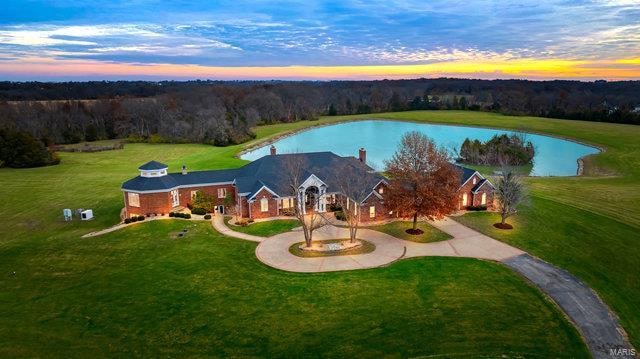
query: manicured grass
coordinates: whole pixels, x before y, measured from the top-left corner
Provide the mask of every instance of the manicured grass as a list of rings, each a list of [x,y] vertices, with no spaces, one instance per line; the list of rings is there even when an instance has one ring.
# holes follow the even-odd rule
[[[308,251],[301,250],[300,247],[304,242],[300,242],[292,244],[289,248],[289,252],[297,256],[306,258],[323,257],[337,256],[344,255],[353,255],[370,253],[375,250],[375,245],[365,240],[357,239],[363,243],[362,246],[355,248],[347,250],[336,252],[330,252]],[[330,243],[336,243],[350,240],[347,238],[345,239],[336,239],[317,241],[313,242]]]
[[[218,235],[207,222],[191,226],[186,238],[174,239],[169,235],[184,228],[184,221],[167,220],[143,223],[100,237],[81,239],[73,235],[62,235],[32,243],[14,244],[0,253],[0,357],[204,357],[372,357],[393,356],[408,357],[437,355],[476,357],[525,357],[584,357],[588,355],[576,331],[542,295],[505,267],[479,260],[434,258],[402,261],[386,268],[349,272],[314,274],[297,274],[279,271],[265,266],[254,258],[255,244]]]
[[[0,327],[0,350],[23,356],[48,356],[65,351],[81,356],[125,351],[128,355],[170,356],[180,349],[195,354],[214,347],[207,354],[246,356],[257,351],[273,356],[284,353],[299,354],[306,346],[281,343],[256,327],[249,331],[254,337],[245,337],[244,326],[228,324],[234,319],[240,322],[258,311],[272,320],[260,319],[265,329],[289,319],[283,311],[268,312],[269,305],[305,291],[309,277],[342,281],[340,304],[367,302],[370,298],[349,296],[344,292],[357,287],[345,280],[360,276],[360,272],[313,276],[277,272],[254,262],[253,246],[208,235],[195,246],[176,247],[187,241],[164,242],[165,231],[147,229],[160,223],[141,223],[106,237],[79,239],[80,235],[116,224],[123,200],[120,184],[137,174],[137,166],[153,159],[166,163],[176,172],[183,163],[191,170],[237,167],[245,162],[233,156],[245,146],[216,147],[191,144],[126,144],[123,150],[89,153],[60,153],[61,165],[34,169],[0,169]],[[640,318],[638,286],[640,214],[640,126],[595,123],[456,111],[424,111],[343,117],[257,127],[255,143],[285,131],[358,118],[382,118],[517,129],[549,133],[603,146],[607,152],[587,158],[584,177],[536,178],[526,180],[533,198],[527,227],[498,237],[568,270],[594,288],[619,316],[634,345],[640,348]],[[363,348],[362,339],[353,335],[355,315],[369,315],[365,310],[329,316],[332,322],[324,324],[308,312],[313,308],[326,309],[322,301],[334,288],[310,290],[317,296],[300,298],[287,309],[299,308],[318,322],[299,322],[285,333],[301,333],[294,338],[311,338],[311,349],[347,355],[359,347],[363,356],[377,356],[383,348],[394,348],[403,355],[433,354],[478,356],[495,348],[515,349],[524,356],[542,351],[552,330],[544,325],[564,326],[546,318],[533,320],[525,329],[525,319],[546,307],[537,302],[519,301],[508,304],[513,318],[492,324],[495,310],[490,304],[473,306],[470,300],[463,312],[435,310],[449,304],[418,297],[430,290],[448,300],[463,300],[470,289],[481,304],[493,297],[493,286],[504,286],[503,280],[516,280],[497,266],[477,261],[431,260],[403,261],[388,268],[365,272],[369,281],[383,281],[368,294],[405,319],[405,314],[418,317],[406,323],[419,337],[398,324],[388,325],[369,317],[368,331],[356,331],[362,337],[370,337],[371,352]],[[268,301],[237,306],[257,294],[231,280],[209,283],[210,272],[218,276],[226,275],[238,281],[258,282],[266,275],[277,275],[268,285],[287,285],[268,295]],[[62,208],[93,208],[96,220],[66,223],[62,219]],[[435,312],[440,326],[461,321],[462,329],[439,332],[425,318]],[[568,349],[559,350],[558,338],[541,356],[583,356]],[[228,269],[241,264],[214,259],[223,254],[251,261],[238,273]],[[326,344],[348,333],[347,339],[360,341],[351,348],[348,343],[334,349]],[[479,218],[481,228],[488,214],[474,213],[462,218]],[[235,303],[224,303],[212,295],[233,297]],[[396,303],[396,290],[406,291],[406,298]],[[316,328],[332,332],[333,336],[317,336]],[[448,335],[459,344],[437,342]],[[411,349],[416,345],[432,345],[428,350]],[[217,330],[216,319],[228,323]],[[476,286],[462,287],[467,278]],[[206,270],[196,273],[194,268],[207,265]],[[480,319],[466,318],[469,310]],[[113,315],[114,322],[99,320]],[[211,241],[225,249],[209,247]],[[443,280],[438,288],[431,280]],[[507,345],[499,342],[508,335]],[[508,297],[509,290],[497,292]],[[525,221],[523,213],[517,220]]]
[[[229,222],[232,218],[225,218],[226,225],[231,229],[235,231],[257,236],[269,237],[292,230],[292,229],[301,226],[298,221],[293,219],[289,220],[275,220],[251,223],[246,226],[231,225]]]
[[[622,324],[636,345],[640,331],[640,298],[638,291],[640,287],[640,250],[638,228],[613,220],[603,216],[545,199],[533,197],[529,207],[524,209],[517,215],[506,220],[514,226],[513,230],[502,230],[492,227],[494,223],[500,222],[499,214],[484,212],[471,212],[455,220],[495,238],[515,246],[563,268],[588,283],[619,316]]]
[[[410,221],[395,221],[386,224],[368,227],[367,228],[385,233],[400,239],[421,243],[437,242],[450,239],[453,237],[422,221],[418,222],[417,228],[423,231],[424,233],[420,235],[413,235],[406,233],[406,229],[412,228],[414,222]]]

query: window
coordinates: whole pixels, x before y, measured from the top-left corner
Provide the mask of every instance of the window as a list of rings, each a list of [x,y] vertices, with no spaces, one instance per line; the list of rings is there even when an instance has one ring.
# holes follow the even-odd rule
[[[482,205],[486,205],[486,193],[482,193],[481,199],[481,203]]]
[[[463,206],[467,206],[467,195],[465,192],[462,196],[462,204]]]
[[[139,196],[139,194],[129,192],[128,195],[128,201],[130,206],[136,207],[140,207]]]
[[[197,192],[199,191],[191,191],[190,193],[190,197],[192,201],[194,200],[197,195]]]
[[[217,190],[218,194],[218,198],[225,198],[227,194],[227,192],[226,188],[220,188]]]
[[[266,198],[262,198],[260,201],[261,212],[268,212],[269,208],[268,203],[268,199]]]
[[[282,199],[282,207],[283,209],[287,209],[291,207],[291,198],[284,198],[286,199]]]
[[[477,179],[474,175],[472,182],[474,185],[477,183]]]
[[[369,210],[369,214],[370,218],[375,218],[375,206],[370,206]]]
[[[177,190],[172,190],[171,193],[172,207],[176,207],[179,206],[179,191]]]
[[[383,194],[384,192],[384,188],[382,187],[380,187],[378,191],[380,193],[378,194]]]

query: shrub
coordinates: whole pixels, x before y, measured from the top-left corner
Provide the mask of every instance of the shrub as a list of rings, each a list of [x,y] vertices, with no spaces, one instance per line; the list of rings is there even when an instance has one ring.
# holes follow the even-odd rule
[[[184,213],[183,216],[183,218],[188,219],[192,218],[191,217],[191,214],[187,213]]]
[[[246,220],[242,220],[237,222],[236,221],[236,225],[243,227],[246,227],[248,224]]]
[[[207,220],[211,219],[213,217],[209,214],[205,214],[207,215],[204,215],[204,219]]]
[[[294,212],[292,208],[286,208],[288,209],[283,209],[281,210],[281,214],[284,216],[294,216],[295,213]]]
[[[247,220],[248,223],[253,223],[254,221],[255,220],[250,218],[248,219]]]
[[[138,221],[138,217],[136,216],[134,216],[130,218],[129,219],[131,223],[136,222]]]
[[[485,211],[487,210],[487,206],[485,205],[481,205],[479,206],[467,206],[467,208],[466,209],[470,211]]]
[[[205,215],[207,213],[205,209],[203,208],[195,208],[191,209],[191,211],[192,214],[201,215]]]
[[[127,224],[131,223],[131,219],[129,218],[125,218],[124,221],[125,224]]]
[[[174,212],[170,212],[169,215],[169,217],[175,217],[175,213]]]
[[[141,215],[137,217],[138,221],[142,221],[145,220],[145,216]]]
[[[344,221],[346,220],[346,216],[344,214],[342,210],[339,210],[334,212],[334,215],[337,220]]]

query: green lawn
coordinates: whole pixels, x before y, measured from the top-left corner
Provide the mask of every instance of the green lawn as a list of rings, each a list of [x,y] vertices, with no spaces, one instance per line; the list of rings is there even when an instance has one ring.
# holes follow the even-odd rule
[[[402,261],[387,268],[370,271],[313,276],[281,273],[256,263],[251,244],[210,235],[192,242],[164,241],[167,229],[159,222],[138,224],[125,231],[98,238],[80,239],[80,235],[116,224],[123,198],[119,187],[123,181],[137,175],[137,166],[152,159],[167,163],[174,172],[184,163],[190,170],[235,167],[245,162],[234,157],[245,145],[222,148],[195,144],[127,144],[123,150],[92,153],[60,153],[61,165],[34,169],[0,169],[0,351],[27,356],[50,356],[65,350],[78,356],[123,351],[133,355],[172,356],[177,349],[194,355],[210,347],[208,354],[244,356],[259,352],[265,355],[306,350],[304,346],[283,343],[265,323],[296,326],[284,333],[300,333],[293,338],[310,338],[309,353],[321,346],[327,355],[349,355],[360,349],[374,357],[395,340],[404,356],[433,353],[478,355],[512,350],[517,352],[577,356],[561,338],[569,338],[546,326],[566,326],[566,322],[544,319],[524,321],[549,307],[528,299],[505,303],[516,315],[495,317],[491,300],[519,291],[510,287],[493,293],[507,282],[525,288],[521,281],[498,266],[477,261],[435,260]],[[586,159],[585,177],[535,178],[527,180],[532,198],[530,210],[516,218],[516,231],[498,237],[572,272],[593,287],[619,316],[635,347],[640,347],[639,273],[640,207],[640,127],[456,111],[425,111],[343,117],[257,127],[257,142],[286,131],[356,118],[384,118],[506,128],[543,132],[569,137],[606,147],[606,152]],[[385,301],[380,307],[331,312],[329,324],[313,317],[312,310],[330,310],[322,300],[338,289],[321,287],[329,281],[341,282],[343,297],[347,289],[359,288],[339,301],[360,306],[372,300]],[[268,307],[287,302],[293,293],[301,310],[314,321],[287,323],[286,310],[270,312]],[[62,208],[94,208],[95,221],[66,223],[62,221]],[[462,218],[480,230],[491,231],[488,214],[474,213]],[[399,316],[408,325],[390,324],[368,316],[368,310]],[[254,314],[265,316],[247,337],[243,325],[233,326],[228,323],[246,321]],[[469,291],[473,294],[462,312],[447,307],[450,301],[465,301]],[[367,297],[360,297],[360,278],[372,287]],[[309,280],[321,282],[308,291],[316,296],[303,297]],[[333,347],[325,343],[345,338],[352,342]],[[352,321],[361,316],[366,320],[362,330]],[[460,333],[445,324],[461,322]],[[262,291],[238,285],[248,281]],[[426,300],[420,296],[430,291],[436,297]],[[397,299],[396,291],[404,291],[407,298]],[[233,260],[223,262],[218,256],[224,254]],[[268,275],[279,280],[261,282]],[[234,298],[226,305],[220,298]],[[338,299],[327,301],[336,307]],[[318,336],[320,329],[330,331]],[[423,331],[434,328],[436,334]],[[447,300],[433,302],[441,296]]]
[[[412,228],[413,222],[411,221],[396,221],[385,224],[376,226],[366,227],[367,228],[385,233],[400,239],[421,243],[437,242],[450,239],[453,237],[424,222],[418,222],[417,228],[422,230],[424,233],[420,235],[411,235],[406,233],[406,229]]]
[[[175,239],[170,235],[185,228],[185,221],[168,220],[143,223],[100,237],[81,239],[70,234],[39,240],[37,244],[22,242],[0,252],[0,357],[138,357],[200,357],[204,356],[227,357],[362,357],[439,355],[472,357],[485,356],[587,357],[587,352],[576,331],[544,296],[505,267],[478,260],[434,258],[403,261],[382,269],[312,275],[283,272],[264,266],[254,257],[255,243],[224,237],[216,233],[208,223],[190,224],[185,238]]]
[[[225,218],[225,222],[228,227],[235,231],[257,236],[269,237],[292,230],[292,229],[300,226],[300,223],[296,219],[279,220],[275,220],[251,223],[246,226],[242,226],[230,225],[229,222],[232,218]]]

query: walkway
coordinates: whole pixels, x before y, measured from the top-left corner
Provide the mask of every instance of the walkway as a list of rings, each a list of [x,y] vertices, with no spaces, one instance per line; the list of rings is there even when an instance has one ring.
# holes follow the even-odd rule
[[[403,256],[405,249],[403,241],[383,233],[366,229],[358,229],[358,238],[363,238],[377,246],[373,252],[365,254],[306,258],[299,257],[290,253],[288,249],[292,244],[304,241],[304,236],[301,230],[282,233],[266,239],[261,242],[256,249],[256,255],[260,261],[274,268],[294,272],[323,272],[371,268],[383,266],[398,260]],[[314,231],[314,240],[318,240],[342,238],[349,238],[349,229],[328,225]]]
[[[224,222],[224,216],[217,214],[212,218],[213,227],[219,232],[223,234],[228,236],[242,239],[257,242],[261,242],[267,238],[247,234],[231,230]]]
[[[221,219],[214,220],[214,226],[221,232],[231,236],[260,242],[256,249],[256,255],[260,261],[272,267],[291,272],[322,272],[370,268],[383,266],[405,257],[437,256],[477,258],[501,262],[534,284],[543,292],[551,298],[570,319],[582,335],[590,351],[594,358],[611,358],[610,349],[632,349],[624,331],[615,315],[591,288],[566,271],[534,257],[523,251],[471,229],[449,218],[429,223],[453,237],[449,240],[431,243],[418,243],[401,240],[383,233],[364,228],[358,229],[358,237],[376,244],[376,250],[367,254],[312,258],[302,258],[289,253],[288,248],[294,243],[304,241],[301,231],[293,231],[266,238],[252,236],[232,231],[226,227]],[[327,225],[314,232],[314,239],[348,238],[348,229]]]

